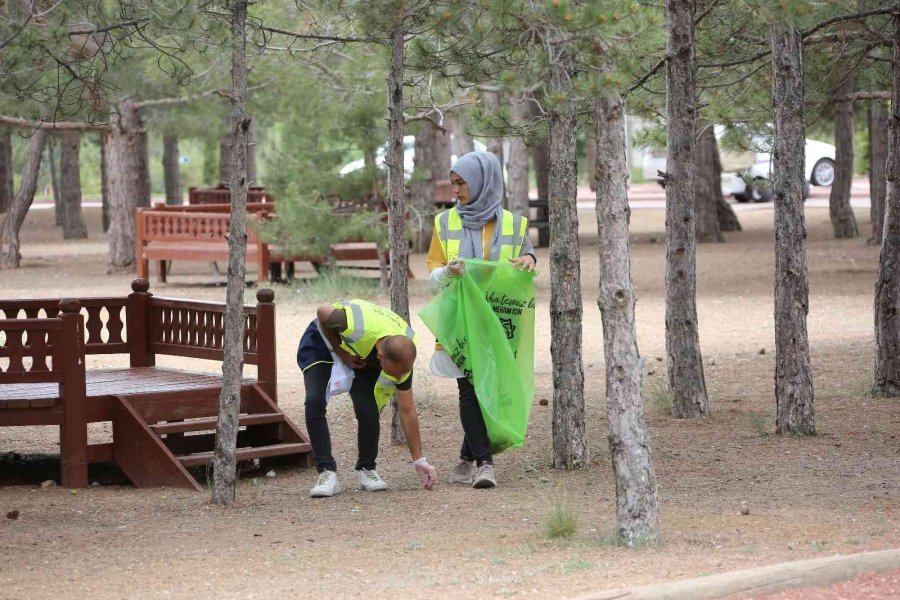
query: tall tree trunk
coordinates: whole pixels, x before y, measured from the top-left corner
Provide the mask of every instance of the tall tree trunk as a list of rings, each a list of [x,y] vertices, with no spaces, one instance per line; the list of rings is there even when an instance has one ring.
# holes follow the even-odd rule
[[[701,122],[697,125],[699,130],[696,141],[695,184],[695,206],[696,210],[695,229],[697,241],[701,243],[714,242],[718,243],[726,242],[719,225],[718,205],[722,199],[721,188],[721,168],[718,155],[718,150],[712,123]]]
[[[584,416],[584,379],[582,355],[582,323],[583,311],[580,282],[580,252],[578,242],[576,133],[577,129],[577,108],[574,100],[566,100],[555,105],[549,112],[549,201],[551,240],[550,247],[550,282],[551,352],[553,376],[553,415],[552,424],[554,469],[569,469],[585,467],[589,461]],[[553,54],[550,58],[550,87],[554,95],[569,98],[573,97],[572,80],[575,75],[574,57],[566,50],[560,34],[551,34],[559,44],[551,45]]]
[[[776,346],[775,391],[777,408],[776,431],[780,434],[815,435],[814,392],[810,362],[807,328],[808,292],[803,190],[805,186],[805,150],[803,64],[802,59],[802,32],[788,23],[774,23],[771,29],[773,72],[773,100],[775,123],[773,154],[773,169],[775,224],[775,342]]]
[[[877,245],[882,243],[884,224],[885,202],[887,192],[886,165],[888,153],[889,135],[888,136],[889,122],[887,109],[881,101],[871,100],[868,113],[870,164],[869,174],[870,190],[870,210],[872,225],[872,242]]]
[[[394,15],[390,30],[391,50],[391,59],[387,82],[388,110],[388,145],[386,161],[388,168],[388,200],[389,240],[391,275],[390,290],[392,311],[409,321],[408,279],[406,267],[408,260],[408,243],[406,233],[406,197],[404,183],[404,151],[403,147],[404,127],[404,97],[403,92],[404,60],[405,12],[401,6]],[[400,425],[399,408],[395,397],[392,401],[391,440],[395,444],[405,443],[405,436]]]
[[[229,185],[231,180],[232,142],[231,135],[226,135],[220,140],[219,149],[219,184]]]
[[[228,506],[234,502],[237,473],[236,453],[243,365],[243,343],[245,332],[243,308],[247,232],[246,209],[248,185],[248,141],[251,122],[246,110],[247,66],[246,59],[246,36],[247,0],[231,0],[232,59],[232,87],[230,95],[233,147],[230,189],[231,193],[229,237],[229,257],[224,324],[223,386],[219,398],[219,407],[213,466],[212,503]]]
[[[80,163],[79,159],[81,135],[80,131],[64,131],[61,136],[61,159],[60,168],[62,219],[63,235],[64,239],[82,239],[87,237],[87,229],[82,214],[82,196],[80,182]]]
[[[108,135],[104,132],[99,135],[100,157],[101,200],[102,222],[103,233],[107,233],[110,226],[110,192],[108,168]]]
[[[6,212],[14,197],[14,177],[12,159],[12,135],[10,129],[2,128],[0,131],[0,213]]]
[[[135,206],[143,208],[150,207],[152,198],[151,191],[150,169],[149,158],[149,137],[146,129],[143,124],[140,113],[138,113],[139,126],[137,132],[136,158],[137,162],[138,186],[137,190],[138,194],[135,201]]]
[[[541,141],[533,146],[533,155],[537,193],[538,199],[546,201],[549,197],[548,182],[549,158],[549,151],[547,141]],[[549,245],[550,239],[550,228],[542,228],[538,230],[538,247],[545,247]],[[531,101],[532,118],[537,118],[544,119],[544,115],[539,104],[540,96],[536,96],[535,101]],[[536,216],[538,220],[548,220],[548,211],[542,208],[538,208]]]
[[[645,424],[642,390],[642,361],[637,347],[635,319],[635,295],[632,278],[628,232],[630,216],[627,194],[628,169],[625,161],[626,145],[624,103],[621,96],[600,97],[595,104],[596,139],[592,140],[594,147],[593,179],[596,183],[596,214],[598,229],[600,292],[598,300],[603,326],[609,447],[616,484],[618,537],[627,545],[657,540],[659,536],[659,503],[656,477],[651,454],[650,437]]]
[[[5,217],[0,224],[0,269],[18,268],[21,261],[19,232],[33,200],[36,189],[43,149],[47,134],[44,129],[38,129],[33,132],[28,146],[18,193],[9,207]]]
[[[412,227],[413,231],[413,252],[427,252],[433,231],[435,209],[434,201],[435,181],[449,177],[451,151],[450,135],[444,133],[429,121],[423,121],[415,140],[415,163],[416,175],[411,184],[411,199],[414,211]]]
[[[835,103],[834,131],[835,135],[835,178],[830,192],[829,203],[829,211],[834,234],[837,239],[852,238],[860,235],[850,201],[854,164],[853,131],[853,101],[846,100]],[[844,98],[853,92],[855,85],[855,77],[849,75],[832,90],[833,98]]]
[[[162,161],[164,177],[164,183],[167,205],[181,205],[183,196],[180,175],[180,171],[178,137],[173,135],[164,135],[163,140],[163,152]]]
[[[591,124],[587,129],[585,133],[585,164],[589,175],[588,180],[589,187],[592,192],[596,192],[597,186],[597,174],[594,169],[597,154],[595,133],[596,127]],[[628,171],[626,166],[626,172]]]
[[[458,158],[470,152],[474,151],[474,138],[466,132],[464,123],[465,117],[463,113],[457,111],[448,116],[449,129],[453,137],[451,153],[456,155]]]
[[[883,236],[875,289],[875,339],[876,345],[874,382],[873,391],[880,395],[900,397],[900,315],[897,310],[900,305],[900,14],[894,13],[893,18],[894,31],[893,46],[892,92],[889,129],[889,142],[887,166],[887,199],[885,210]]]
[[[508,183],[507,208],[512,212],[527,216],[529,212],[529,150],[521,137],[511,137],[509,144],[509,154],[507,164]],[[513,99],[510,104],[511,113],[514,120],[521,122],[530,120],[531,113],[530,102],[526,99]]]
[[[481,90],[482,103],[486,111],[495,113],[500,110],[502,100],[500,91],[490,90]],[[486,140],[487,151],[494,153],[500,161],[501,166],[505,166],[505,160],[503,148],[503,137],[488,137]]]
[[[726,201],[724,197],[720,195],[716,208],[720,231],[724,232],[741,231],[742,227],[731,205]]]
[[[248,155],[248,181],[249,185],[256,185],[258,180],[257,168],[256,145],[256,127],[255,122],[251,122],[250,127],[248,142],[247,157]]]
[[[54,206],[54,222],[55,226],[62,226],[62,215],[63,209],[59,178],[56,166],[56,136],[51,134],[46,140],[47,162],[50,174],[51,188],[53,196]]]
[[[699,340],[696,304],[696,255],[694,191],[696,108],[696,70],[694,36],[694,0],[666,0],[668,41],[667,46],[667,145],[668,151],[666,195],[666,336],[668,383],[673,396],[673,415],[679,418],[690,418],[708,415],[709,409]]]
[[[140,157],[140,147],[142,143],[140,132],[142,125],[139,110],[129,101],[123,101],[118,108],[118,113],[111,123],[107,141],[107,152],[110,199],[110,225],[108,233],[108,245],[109,251],[107,271],[111,273],[133,271],[135,267],[135,228],[134,211],[143,192],[142,186],[145,180],[141,177],[141,168],[145,166]]]

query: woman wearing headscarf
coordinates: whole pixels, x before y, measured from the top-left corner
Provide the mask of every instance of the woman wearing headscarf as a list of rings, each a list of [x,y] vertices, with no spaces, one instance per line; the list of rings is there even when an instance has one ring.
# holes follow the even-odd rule
[[[527,235],[527,218],[502,209],[503,188],[502,167],[497,157],[491,152],[471,152],[458,159],[451,167],[450,178],[457,200],[456,206],[436,215],[434,232],[427,257],[431,281],[439,289],[449,284],[451,278],[461,276],[464,270],[462,259],[474,258],[495,261],[507,261],[519,269],[533,271],[536,261],[533,247]],[[455,378],[459,389],[460,418],[464,433],[459,462],[451,472],[450,483],[471,484],[475,488],[487,488],[497,486],[486,428],[474,387],[453,362],[448,354],[438,345],[431,363],[432,372],[437,376]]]

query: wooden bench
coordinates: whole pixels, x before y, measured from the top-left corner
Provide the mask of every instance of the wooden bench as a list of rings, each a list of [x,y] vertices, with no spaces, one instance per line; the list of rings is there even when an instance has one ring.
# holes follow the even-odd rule
[[[193,206],[213,204],[230,204],[231,198],[230,187],[224,183],[214,187],[189,187],[188,204]],[[269,204],[274,203],[275,199],[273,195],[261,187],[250,187],[248,190],[247,203],[264,203]]]
[[[70,299],[0,300],[0,367],[0,426],[59,425],[60,431],[61,483],[69,488],[88,485],[87,467],[90,463],[115,462],[137,487],[168,486],[202,490],[187,468],[211,463],[222,377],[220,372],[197,372],[156,366],[157,354],[222,362],[225,304],[153,297],[146,279],[136,279],[129,296]],[[277,406],[274,292],[260,288],[256,306],[245,306],[244,363],[257,366],[257,377],[243,379],[237,460],[280,458],[308,464],[309,440]],[[86,364],[93,355],[124,354],[130,358],[128,367],[92,369]],[[112,422],[113,442],[88,445],[87,423]]]
[[[226,204],[209,204],[200,206],[164,206],[136,209],[136,255],[139,278],[149,278],[149,263],[154,261],[159,281],[166,282],[169,261],[178,260],[209,262],[227,262],[229,253],[227,238],[230,222],[230,206]],[[378,261],[386,266],[357,265],[353,268],[386,269],[387,261],[386,253],[380,254],[375,243],[350,241],[333,245],[329,256],[310,256],[288,255],[262,241],[252,226],[247,229],[246,264],[256,264],[258,282],[266,281],[272,265],[283,263],[311,262],[318,272],[323,266],[342,261]],[[272,203],[249,203],[247,207],[247,220],[270,218],[275,211]]]

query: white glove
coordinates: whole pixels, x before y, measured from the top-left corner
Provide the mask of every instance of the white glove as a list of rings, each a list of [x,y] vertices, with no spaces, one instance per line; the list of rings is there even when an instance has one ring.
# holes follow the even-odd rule
[[[463,275],[465,268],[465,263],[460,259],[456,259],[448,263],[445,268],[446,274],[452,277],[459,277]]]
[[[436,471],[434,467],[430,465],[425,457],[421,457],[413,462],[415,469],[419,475],[420,481],[425,489],[430,490],[432,489],[436,481]]]

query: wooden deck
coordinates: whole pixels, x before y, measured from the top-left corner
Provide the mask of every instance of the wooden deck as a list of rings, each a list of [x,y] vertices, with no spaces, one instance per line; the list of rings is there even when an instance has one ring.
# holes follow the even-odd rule
[[[222,379],[220,374],[198,372],[158,367],[125,367],[92,370],[86,371],[86,397],[90,399],[109,398],[124,396],[187,392],[220,388]],[[25,383],[0,385],[0,410],[7,408],[41,408],[56,405],[59,401],[59,385],[52,383]]]
[[[185,468],[210,463],[217,425],[218,402],[223,383],[220,371],[200,372],[155,366],[157,354],[223,362],[224,358],[224,304],[154,297],[145,278],[132,282],[132,295],[115,298],[0,300],[0,354],[0,426],[58,425],[60,429],[61,481],[65,487],[88,486],[87,464],[114,461],[137,487],[170,486],[199,490],[203,488]],[[281,460],[297,465],[309,462],[310,443],[277,405],[274,292],[263,288],[257,292],[257,306],[244,306],[244,363],[257,366],[257,377],[242,380],[240,408],[239,459]],[[89,355],[128,354],[130,367],[87,369],[86,359]],[[112,443],[87,443],[87,424],[106,421],[112,424]]]

